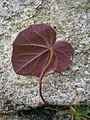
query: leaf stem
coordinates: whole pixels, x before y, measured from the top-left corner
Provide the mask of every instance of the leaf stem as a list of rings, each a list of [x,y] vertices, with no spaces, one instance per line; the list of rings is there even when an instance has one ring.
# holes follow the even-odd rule
[[[40,96],[42,100],[44,103],[45,105],[46,103],[46,102],[44,98],[43,99],[42,90],[42,79],[44,75],[49,67],[53,59],[54,52],[52,47],[51,49],[50,47],[50,56],[48,61],[42,72],[40,76],[39,85]]]

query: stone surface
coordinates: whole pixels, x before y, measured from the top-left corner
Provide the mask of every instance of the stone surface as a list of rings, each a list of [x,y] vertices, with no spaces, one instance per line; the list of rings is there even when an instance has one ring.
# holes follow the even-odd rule
[[[9,100],[14,107],[16,104],[28,106],[38,106],[41,101],[42,104],[42,102],[39,95],[38,82],[39,78],[33,77],[28,76],[28,77],[21,76],[16,74],[13,70],[11,62],[12,46],[12,44],[15,38],[20,31],[26,28],[30,25],[34,23],[47,23],[51,25],[56,31],[57,35],[57,39],[64,39],[71,43],[75,51],[74,59],[72,65],[68,66],[70,67],[62,73],[57,73],[49,74],[43,78],[43,95],[46,100],[52,104],[64,105],[73,104],[74,104],[80,101],[85,101],[88,103],[90,100],[90,49],[89,42],[90,44],[89,33],[89,23],[88,0],[0,0],[0,106],[3,107]]]

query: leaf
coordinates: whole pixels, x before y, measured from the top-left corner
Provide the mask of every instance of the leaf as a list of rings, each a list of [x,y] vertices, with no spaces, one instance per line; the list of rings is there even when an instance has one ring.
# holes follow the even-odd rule
[[[47,64],[50,58],[51,53],[50,49],[54,50],[53,51],[53,56],[52,61],[48,67],[47,71],[53,70],[59,72],[61,72],[65,70],[69,65],[72,61],[73,56],[74,52],[73,48],[72,47],[68,42],[64,41],[59,41],[55,42],[56,40],[56,33],[52,28],[52,27],[46,24],[33,24],[35,25],[31,25],[26,29],[20,32],[13,43],[12,61],[13,67],[16,73],[22,75],[26,76],[27,75],[34,75],[38,77],[39,77],[43,70]]]
[[[59,41],[55,42],[56,40],[56,33],[52,28],[52,27],[46,24],[36,24],[32,25],[26,29],[20,32],[13,43],[12,61],[13,67],[16,73],[22,75],[26,76],[27,75],[34,75],[38,77],[40,77],[39,82],[39,88],[40,96],[44,103],[46,104],[46,102],[43,97],[42,92],[42,79],[45,73],[51,70],[55,71],[60,72],[66,69],[72,61],[73,56],[74,52],[73,48],[72,47],[68,42],[64,41]]]

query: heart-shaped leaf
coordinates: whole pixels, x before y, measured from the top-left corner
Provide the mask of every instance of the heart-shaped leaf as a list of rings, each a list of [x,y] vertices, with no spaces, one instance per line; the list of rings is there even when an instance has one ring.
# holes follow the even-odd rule
[[[35,24],[37,25],[32,25],[28,28],[19,33],[19,34],[13,43],[13,49],[12,62],[15,72],[18,74],[26,76],[27,75],[34,75],[38,77],[40,76],[39,85],[40,95],[44,103],[46,103],[42,95],[42,89],[41,85],[42,83],[42,79],[45,73],[51,70],[55,71],[60,72],[66,69],[72,61],[73,56],[74,52],[73,48],[72,47],[68,42],[64,41],[59,41],[55,42],[56,40],[56,33],[52,28],[52,27],[46,24]]]
[[[37,25],[32,25],[28,28],[19,33],[19,34],[13,43],[13,49],[12,62],[15,72],[18,74],[26,76],[27,75],[34,75],[39,77],[42,71],[48,62],[48,61],[50,57],[50,48],[52,48],[54,52],[54,53],[51,65],[49,66],[47,70],[49,71],[52,70],[59,72],[60,72],[66,69],[71,62],[73,57],[73,53],[74,53],[73,49],[70,44],[65,41],[59,41],[55,42],[56,40],[56,33],[49,25],[45,24],[35,24]]]

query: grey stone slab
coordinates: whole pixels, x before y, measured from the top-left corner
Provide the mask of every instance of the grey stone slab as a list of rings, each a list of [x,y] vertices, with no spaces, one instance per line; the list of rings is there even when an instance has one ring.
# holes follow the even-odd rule
[[[88,12],[86,9],[87,3],[88,5],[87,0],[0,0],[0,55],[0,107],[4,106],[5,102],[9,99],[13,105],[18,104],[24,104],[27,106],[38,106],[41,101],[42,104],[42,102],[39,95],[39,91],[38,84],[39,78],[29,76],[27,77],[21,76],[16,74],[13,70],[11,62],[12,48],[12,44],[15,38],[20,31],[26,28],[30,25],[34,23],[47,23],[51,25],[56,31],[57,35],[57,39],[64,39],[71,43],[75,51],[74,59],[72,65],[68,66],[70,67],[62,73],[56,73],[50,74],[44,77],[43,80],[43,95],[46,100],[52,104],[63,105],[74,104],[80,101],[86,101],[86,102],[90,101],[90,58],[89,53],[90,55],[89,47],[90,49],[89,42],[90,42],[89,37],[89,33],[87,25],[88,25]]]

